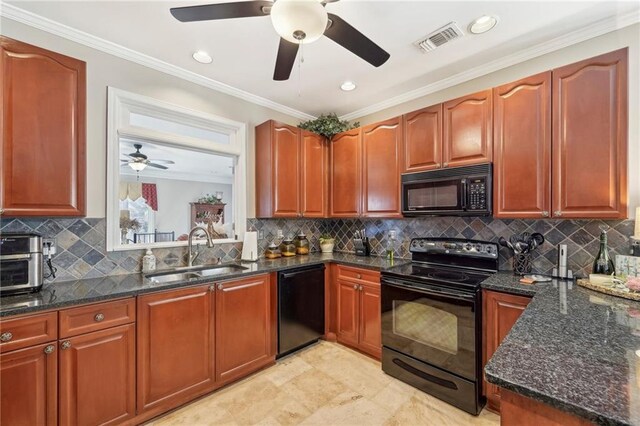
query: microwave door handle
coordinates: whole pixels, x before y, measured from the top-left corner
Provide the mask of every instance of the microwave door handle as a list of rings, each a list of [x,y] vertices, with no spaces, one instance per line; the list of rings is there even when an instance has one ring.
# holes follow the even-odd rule
[[[467,204],[468,196],[468,186],[467,179],[462,179],[461,182],[461,209],[465,211],[467,210],[467,208],[468,202]]]
[[[397,281],[384,278],[381,283],[403,289],[437,296],[454,297],[467,299],[472,300],[474,299],[474,295],[450,291],[451,292],[446,292],[438,291],[432,288],[419,287],[407,285]]]

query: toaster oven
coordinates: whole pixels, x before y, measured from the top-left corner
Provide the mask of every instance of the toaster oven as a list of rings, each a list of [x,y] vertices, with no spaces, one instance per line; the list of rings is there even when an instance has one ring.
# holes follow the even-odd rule
[[[36,292],[42,289],[43,282],[43,269],[42,238],[39,234],[31,233],[3,233],[0,237],[0,296],[14,295],[15,294]]]

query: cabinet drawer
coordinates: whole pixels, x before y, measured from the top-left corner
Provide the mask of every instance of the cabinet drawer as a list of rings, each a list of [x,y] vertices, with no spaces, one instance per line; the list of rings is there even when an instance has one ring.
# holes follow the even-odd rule
[[[372,270],[349,267],[341,265],[337,265],[338,279],[359,282],[363,282],[380,285],[380,272]]]
[[[57,323],[57,312],[52,312],[41,314],[18,318],[5,320],[0,321],[0,352],[6,352],[48,342],[57,340],[58,336]]]
[[[135,300],[132,298],[112,302],[102,303],[70,309],[60,311],[60,338],[64,338],[134,322],[136,318]]]

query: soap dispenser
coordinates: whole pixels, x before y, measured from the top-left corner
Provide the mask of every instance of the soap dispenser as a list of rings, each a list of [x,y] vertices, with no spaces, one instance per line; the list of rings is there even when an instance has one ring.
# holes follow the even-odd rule
[[[147,272],[154,271],[156,268],[156,258],[154,254],[152,253],[151,249],[147,249],[146,253],[142,260],[142,270],[143,272]]]

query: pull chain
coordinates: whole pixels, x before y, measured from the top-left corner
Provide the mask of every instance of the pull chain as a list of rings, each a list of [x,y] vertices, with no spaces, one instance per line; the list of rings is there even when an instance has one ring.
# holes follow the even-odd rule
[[[298,63],[298,97],[301,97],[301,66],[304,61],[304,44],[302,41],[300,44],[300,59]]]

